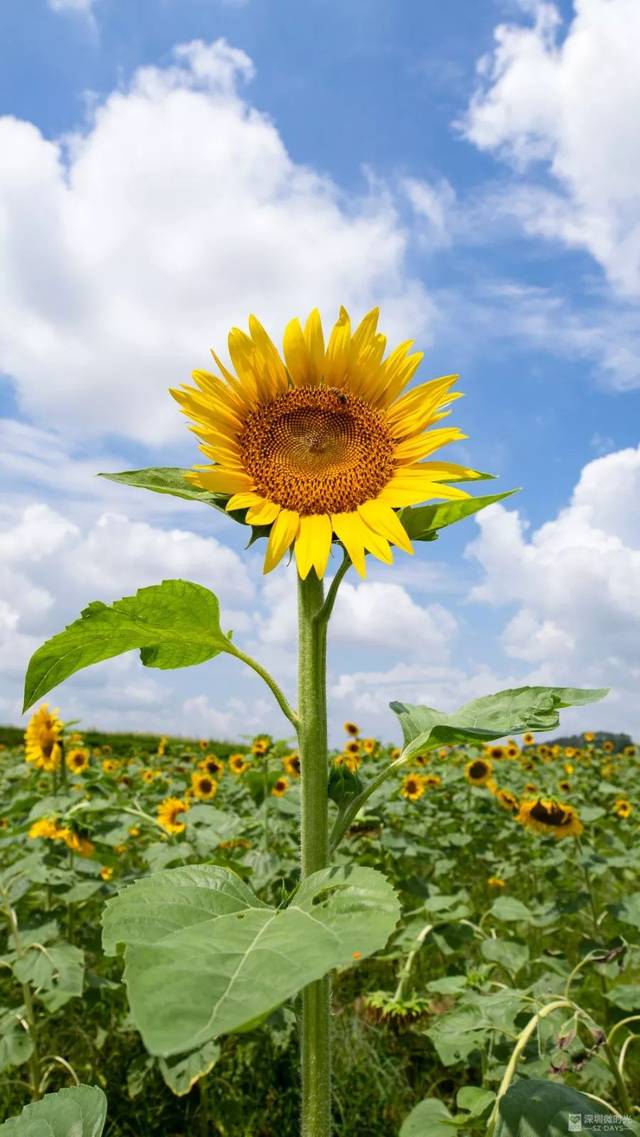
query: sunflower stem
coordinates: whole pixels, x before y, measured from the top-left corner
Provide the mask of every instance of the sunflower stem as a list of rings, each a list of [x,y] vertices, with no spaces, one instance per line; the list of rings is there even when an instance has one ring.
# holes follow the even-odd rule
[[[229,646],[225,648],[226,653],[235,657],[243,662],[260,676],[272,692],[280,708],[285,716],[297,731],[299,723],[299,715],[291,706],[279,685],[271,675],[262,665],[229,641]]]
[[[305,580],[298,579],[299,693],[299,715],[298,736],[301,767],[301,874],[303,878],[327,866],[329,858],[328,825],[328,782],[326,680],[326,620],[320,618],[324,602],[323,584],[313,570]],[[305,987],[302,996],[301,1056],[302,1073],[302,1137],[331,1137],[330,980],[326,977]]]

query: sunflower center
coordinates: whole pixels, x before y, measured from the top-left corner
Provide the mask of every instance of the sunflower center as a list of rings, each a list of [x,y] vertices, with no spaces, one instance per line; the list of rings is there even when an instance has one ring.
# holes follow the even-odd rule
[[[563,827],[570,823],[571,819],[571,815],[564,809],[555,803],[548,806],[539,801],[531,808],[531,816],[537,821],[550,826],[557,827]]]
[[[239,439],[244,466],[254,480],[256,492],[268,500],[302,514],[347,512],[377,496],[394,473],[394,444],[382,414],[359,397],[334,388],[318,387],[303,387],[288,391],[271,402],[257,407],[248,417]]]

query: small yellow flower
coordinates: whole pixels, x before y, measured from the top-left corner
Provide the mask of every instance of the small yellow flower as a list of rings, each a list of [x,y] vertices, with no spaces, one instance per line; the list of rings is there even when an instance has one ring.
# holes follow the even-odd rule
[[[574,758],[576,754],[576,748],[568,746],[564,748],[564,754],[565,758],[570,759]]]
[[[623,753],[625,757],[636,757],[637,749],[635,745],[628,745],[624,747]]]
[[[500,889],[504,889],[506,887],[506,883],[504,879],[496,876],[492,876],[487,879],[487,885],[492,888]]]
[[[471,785],[478,786],[485,786],[491,780],[493,771],[492,762],[487,758],[481,758],[479,757],[468,762],[465,767],[465,775],[466,779]]]
[[[593,743],[596,735],[592,732],[586,732],[582,735],[586,743]]]
[[[102,866],[99,872],[100,877],[105,881],[110,881],[113,876],[113,868],[106,866]]]
[[[400,757],[401,753],[401,748],[393,748],[390,752],[390,757],[391,761],[396,761]]]
[[[521,823],[524,827],[541,834],[559,839],[570,836],[579,836],[583,830],[583,826],[575,809],[566,803],[562,803],[549,799],[534,798],[522,800],[516,820]]]
[[[575,769],[572,763],[568,762],[564,764],[564,769],[565,773],[569,776],[573,774]]]
[[[81,773],[89,767],[89,751],[83,748],[77,748],[69,751],[66,756],[66,764],[68,769],[76,773]]]
[[[426,789],[435,788],[439,788],[442,784],[442,779],[438,774],[430,773],[422,776],[424,784]]]
[[[518,797],[509,789],[497,789],[495,793],[495,797],[500,807],[509,812],[514,813],[518,811],[519,807]]]
[[[183,832],[186,827],[186,823],[178,820],[179,815],[187,812],[189,808],[188,804],[185,800],[169,797],[159,804],[157,813],[158,821],[161,827],[169,834],[177,834]]]
[[[534,736],[531,732],[526,732],[522,737],[523,745],[528,746],[534,744],[535,740]]]
[[[338,767],[345,766],[351,773],[356,774],[361,764],[361,760],[360,756],[348,753],[344,753],[335,757],[335,766]]]
[[[413,762],[420,767],[424,767],[428,765],[429,761],[429,756],[425,754],[418,754],[413,757]]]
[[[56,839],[58,832],[58,826],[56,822],[51,819],[45,818],[40,818],[32,824],[28,832],[28,837],[31,839],[43,838],[52,839]]]
[[[81,856],[88,857],[94,853],[95,847],[89,839],[81,836],[69,828],[66,827],[58,831],[58,839],[62,839],[69,849]]]
[[[285,756],[283,760],[283,767],[288,775],[295,777],[299,777],[301,768],[300,757],[298,753],[292,753],[292,754]]]
[[[567,780],[562,780],[558,783],[558,787],[561,792],[567,794],[571,792],[571,783]]]
[[[198,763],[198,767],[213,777],[219,778],[223,776],[225,767],[223,760],[214,754],[209,754]],[[236,769],[234,772],[238,772]],[[234,757],[237,758],[236,754]]]
[[[520,754],[520,750],[518,746],[514,743],[510,742],[506,748],[506,756],[511,759],[517,758]]]
[[[633,811],[633,807],[629,801],[625,798],[617,798],[613,807],[614,811],[619,818],[624,819],[628,818]]]
[[[233,775],[239,776],[245,773],[250,767],[251,763],[247,759],[245,755],[240,753],[236,753],[231,755],[228,760],[229,769]]]
[[[123,855],[127,853],[128,849],[127,844],[119,844],[114,847],[114,852],[119,855]]]
[[[64,724],[59,719],[57,710],[50,710],[46,702],[32,715],[25,732],[25,755],[26,761],[34,764],[38,768],[51,773],[59,767],[61,755],[60,740]]]
[[[524,792],[530,795],[536,793],[538,788],[536,784],[531,782],[527,782],[524,787]]]
[[[201,750],[207,750],[209,746],[208,740],[202,739],[199,742],[199,746]]]
[[[139,836],[141,831],[138,826],[133,826],[128,829],[128,833],[131,837],[135,838]]]
[[[412,801],[418,801],[424,794],[426,789],[424,776],[415,774],[408,774],[403,780],[400,794],[406,799]]]
[[[269,749],[269,741],[265,738],[261,737],[254,740],[251,747],[252,753],[257,756],[262,756],[266,755]]]
[[[366,754],[371,755],[376,751],[378,743],[375,739],[364,739],[361,745],[362,749]]]
[[[438,755],[439,759],[444,760],[448,757],[449,751],[449,747],[443,747],[438,750]]]
[[[157,778],[162,776],[161,772],[157,770],[151,769],[142,769],[140,776],[145,784],[150,784],[154,782]]]
[[[355,723],[351,722],[344,722],[344,729],[346,733],[355,737],[359,735],[359,727]]]
[[[344,752],[355,755],[359,755],[360,751],[360,743],[356,740],[351,740],[346,742],[344,748]]]
[[[210,800],[214,798],[218,791],[218,782],[210,774],[204,773],[194,773],[191,777],[191,786],[193,795],[197,798],[203,800]]]
[[[104,773],[110,775],[119,772],[121,766],[121,762],[115,759],[106,759],[102,761],[102,769]]]
[[[497,760],[501,760],[505,758],[507,754],[506,746],[501,745],[495,745],[486,747],[486,753],[488,758],[493,761]]]
[[[289,779],[282,775],[275,783],[271,791],[272,795],[278,797],[282,797],[286,792],[289,786]]]
[[[615,746],[613,741],[608,739],[603,742],[602,747],[603,751],[610,753],[614,752]]]

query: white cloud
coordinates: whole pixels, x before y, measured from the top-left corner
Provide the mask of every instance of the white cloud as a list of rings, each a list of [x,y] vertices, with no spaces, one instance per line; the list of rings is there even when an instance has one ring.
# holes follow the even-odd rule
[[[494,151],[509,161],[518,173],[547,175],[546,180],[532,180],[513,187],[506,202],[530,234],[560,240],[569,246],[587,250],[601,265],[616,288],[630,297],[640,295],[640,135],[636,126],[640,101],[640,71],[637,65],[637,43],[640,36],[640,6],[636,0],[574,0],[574,17],[565,30],[557,5],[542,0],[522,5],[533,14],[533,24],[502,24],[495,29],[495,50],[479,63],[479,84],[461,128],[480,149]]]
[[[9,117],[0,118],[0,212],[6,237],[0,280],[0,368],[15,380],[21,405],[36,421],[78,437],[117,432],[155,444],[185,435],[180,415],[165,389],[187,379],[192,368],[209,365],[208,346],[224,349],[227,329],[255,310],[278,338],[286,319],[317,304],[332,318],[340,301],[359,312],[375,301],[383,302],[390,332],[424,334],[433,310],[421,284],[406,277],[407,238],[385,190],[371,185],[362,198],[346,197],[330,179],[292,161],[271,120],[242,99],[237,87],[254,72],[248,56],[222,41],[207,45],[199,41],[175,48],[171,65],[139,69],[126,89],[112,93],[95,111],[84,132],[50,142],[32,124]]]
[[[622,727],[630,722],[640,728],[637,694],[640,673],[640,514],[636,506],[640,492],[640,448],[617,451],[586,464],[568,506],[554,519],[530,534],[519,513],[495,505],[477,516],[481,536],[469,545],[467,553],[483,566],[485,577],[473,591],[470,598],[499,606],[513,604],[517,609],[503,631],[502,642],[508,656],[536,665],[537,681],[613,687],[609,705]]]

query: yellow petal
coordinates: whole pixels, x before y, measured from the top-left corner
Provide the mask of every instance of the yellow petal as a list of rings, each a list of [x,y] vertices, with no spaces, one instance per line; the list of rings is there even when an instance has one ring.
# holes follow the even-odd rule
[[[406,439],[394,445],[394,458],[400,462],[415,462],[452,442],[462,440],[469,437],[456,428],[448,427],[428,431]]]
[[[226,505],[226,511],[245,509],[259,505],[263,503],[263,499],[257,494],[253,492],[244,492],[234,494],[229,500]]]
[[[263,569],[264,573],[271,571],[279,562],[286,551],[291,545],[298,533],[300,518],[297,512],[282,509],[274,523],[269,536]]]
[[[310,382],[314,385],[318,385],[322,380],[324,372],[325,357],[324,338],[322,324],[319,311],[316,307],[310,314],[305,325],[304,336],[308,354]]]
[[[351,343],[351,325],[349,316],[345,308],[341,306],[338,320],[332,330],[326,353],[326,365],[325,378],[328,386],[341,386],[348,371]]]
[[[252,479],[246,474],[231,470],[214,468],[197,471],[197,482],[204,488],[212,492],[233,494],[252,490],[253,486]]]
[[[285,330],[283,338],[283,349],[288,371],[294,386],[304,386],[310,383],[311,368],[308,348],[299,319],[296,318],[290,321]]]
[[[263,500],[259,503],[249,509],[246,516],[246,523],[257,526],[271,524],[277,517],[281,510],[281,508],[278,504]]]
[[[332,526],[338,538],[344,546],[357,572],[364,578],[366,577],[365,551],[363,538],[361,521],[357,514],[348,512],[332,514]]]
[[[329,516],[324,514],[302,516],[300,520],[300,526],[295,547],[296,558],[299,575],[302,579],[306,578],[313,565],[319,578],[323,578],[330,552],[332,535],[332,528]]]
[[[358,512],[370,529],[410,554],[414,551],[410,540],[399,518],[389,505],[378,500],[371,500],[358,507]]]

